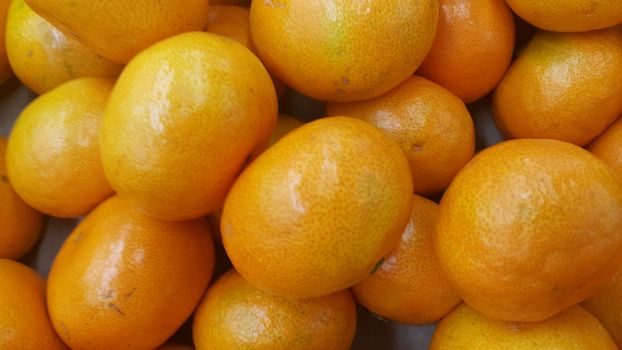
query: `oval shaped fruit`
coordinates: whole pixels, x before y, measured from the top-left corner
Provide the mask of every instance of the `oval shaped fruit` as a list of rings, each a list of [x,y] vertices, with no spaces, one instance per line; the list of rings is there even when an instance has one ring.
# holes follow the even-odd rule
[[[531,24],[545,30],[561,32],[583,32],[613,26],[622,22],[622,2],[607,0],[548,0],[544,1],[540,0],[505,0],[515,13]]]
[[[504,142],[482,151],[454,179],[441,201],[435,246],[442,267],[459,294],[470,306],[494,318],[513,321],[538,321],[550,317],[564,309],[583,300],[607,283],[622,261],[622,185],[613,171],[605,164],[582,148],[561,141],[524,139]]]
[[[43,231],[44,221],[43,215],[26,204],[15,192],[8,177],[5,165],[5,160],[6,140],[0,136],[0,247],[0,259],[4,258],[11,259],[19,259],[29,251],[35,244]]]
[[[45,280],[38,274],[28,267],[20,263],[4,259],[0,259],[0,310],[0,348],[5,349],[36,350],[44,349],[48,350],[67,349],[54,330],[47,313],[46,304],[46,291]]]
[[[589,144],[587,148],[590,152],[601,159],[616,171],[618,175],[622,175],[622,119],[619,119],[612,124],[600,135]]]
[[[207,22],[208,12],[208,0],[148,0],[128,2],[124,0],[110,0],[103,2],[76,2],[72,0],[25,0],[28,5],[41,16],[68,35],[73,36],[104,57],[119,63],[127,63],[134,55],[161,40],[185,32],[202,30]]]
[[[290,133],[265,152],[244,171],[233,186],[226,200],[221,220],[221,232],[226,251],[236,269],[248,281],[262,290],[290,298],[309,298],[327,295],[354,285],[368,275],[378,260],[395,246],[409,219],[412,194],[412,181],[407,161],[398,146],[374,126],[353,118],[335,117],[322,119],[306,124]]]
[[[438,0],[440,11],[437,33],[432,47],[418,70],[418,74],[443,86],[459,97],[466,103],[470,103],[482,97],[492,91],[505,73],[510,63],[514,49],[515,29],[512,12],[503,0],[481,0],[477,1],[463,0]]]
[[[582,306],[599,320],[607,330],[619,347],[622,346],[622,270],[619,270],[602,289],[581,303]]]
[[[622,113],[622,82],[619,78],[622,74],[622,32],[614,28],[583,33],[561,33],[543,32],[537,33],[509,70],[495,91],[493,101],[493,112],[496,124],[506,137],[517,138],[551,138],[569,142],[582,146],[588,143],[598,135]]]
[[[49,215],[60,217],[76,217],[86,214],[102,201],[114,193],[102,170],[99,142],[99,130],[105,107],[114,84],[113,80],[93,78],[80,78],[66,83],[36,99],[22,111],[13,128],[7,145],[7,168],[14,189],[29,205]]]
[[[551,349],[568,350],[598,349],[607,350],[613,350],[617,348],[611,337],[599,322],[585,310],[578,306],[573,306],[551,318],[540,322],[528,323],[500,321],[487,317],[464,304],[456,309],[440,322],[433,336],[429,350],[547,350]]]
[[[3,25],[0,25],[0,84],[2,84],[11,78],[13,74],[11,66],[7,55],[6,42],[6,33],[8,17],[8,10],[12,0],[0,0],[0,23]]]
[[[115,196],[103,203],[81,222],[65,241],[54,261],[50,272],[48,284],[48,307],[53,324],[61,337],[72,349],[115,349],[121,346],[125,349],[154,349],[166,341],[190,315],[200,300],[210,280],[214,264],[214,250],[207,221],[203,219],[180,222],[171,222],[156,220],[142,214],[122,198]]]
[[[120,195],[129,199],[148,214],[158,218],[178,220],[198,217],[220,209],[228,190],[246,162],[264,149],[276,122],[277,103],[273,85],[267,72],[258,59],[244,46],[230,39],[213,34],[197,32],[184,34],[165,40],[144,51],[128,64],[113,90],[102,125],[101,148],[104,169],[112,186]]]
[[[438,17],[438,5],[436,0],[337,1],[277,0],[273,1],[253,1],[251,7],[251,32],[261,58],[268,68],[287,85],[304,94],[319,100],[339,102],[362,100],[380,96],[396,86],[414,72],[425,57],[434,39]]]
[[[81,77],[116,78],[120,73],[123,66],[103,58],[75,39],[65,34],[30,9],[23,0],[13,0],[8,14],[6,43],[8,58],[15,73],[21,82],[37,94],[42,94],[70,80]]]
[[[408,159],[413,179],[414,192],[428,194],[437,192],[447,187],[458,171],[472,158],[475,145],[475,133],[472,119],[464,103],[454,95],[440,86],[423,78],[414,76],[409,78],[397,87],[379,98],[358,102],[327,105],[327,115],[343,115],[362,119],[376,126],[397,142]]]
[[[416,195],[413,198],[413,204],[409,223],[402,235],[401,242],[384,259],[379,267],[369,276],[352,288],[356,300],[366,308],[381,317],[404,323],[425,324],[435,322],[444,316],[462,301],[454,290],[442,271],[434,250],[433,243],[438,212],[438,204]]]
[[[230,270],[209,288],[201,303],[197,309],[193,325],[193,338],[197,350],[234,349],[259,350],[349,350],[356,328],[356,308],[350,292],[346,290],[316,299],[304,300],[294,300],[272,295],[255,288],[247,282],[234,270]]]

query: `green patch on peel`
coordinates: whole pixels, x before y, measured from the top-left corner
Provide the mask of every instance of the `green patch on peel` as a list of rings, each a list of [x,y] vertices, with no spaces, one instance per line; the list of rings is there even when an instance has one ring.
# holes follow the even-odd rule
[[[374,274],[381,266],[384,263],[385,259],[384,257],[380,259],[376,264],[374,268],[371,273],[372,274]]]

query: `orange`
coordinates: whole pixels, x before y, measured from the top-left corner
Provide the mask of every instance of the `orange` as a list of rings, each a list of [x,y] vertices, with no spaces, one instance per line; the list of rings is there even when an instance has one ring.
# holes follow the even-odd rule
[[[80,78],[66,83],[36,99],[22,111],[16,122],[9,138],[7,152],[7,168],[14,189],[30,206],[50,215],[60,217],[74,217],[86,214],[98,204],[113,193],[102,168],[99,145],[99,128],[104,113],[104,109],[114,83],[112,80],[93,78]]]
[[[441,201],[435,245],[440,262],[447,276],[465,302],[477,310],[495,318],[512,321],[538,321],[550,317],[564,309],[585,299],[607,283],[622,261],[622,184],[608,166],[584,149],[561,141],[524,139],[504,142],[482,151],[454,179]]]
[[[246,48],[233,40],[213,34],[198,32],[184,34],[165,40],[144,51],[128,64],[112,92],[102,125],[101,148],[104,169],[113,188],[122,196],[127,198],[151,216],[177,220],[198,217],[220,209],[228,190],[246,162],[266,147],[276,120],[277,104],[273,85],[267,72],[258,59]]]
[[[518,15],[531,24],[544,30],[563,32],[583,32],[612,26],[617,24],[622,23],[622,2],[609,0],[521,0],[505,0],[508,4]]]
[[[46,291],[45,280],[37,273],[25,265],[10,260],[0,259],[0,310],[0,348],[5,349],[36,350],[44,349],[49,350],[67,349],[53,329],[46,308]]]
[[[438,205],[430,200],[414,195],[410,221],[402,235],[401,241],[395,249],[385,257],[381,264],[372,274],[353,287],[354,296],[359,303],[374,313],[382,317],[404,323],[426,324],[438,321],[461,302],[460,298],[450,285],[441,269],[434,251],[433,242],[438,212]]]
[[[180,222],[159,221],[141,214],[122,198],[115,196],[100,205],[76,227],[64,243],[54,261],[50,272],[48,284],[48,307],[54,327],[65,342],[73,349],[154,349],[166,341],[190,315],[200,300],[210,280],[214,263],[214,251],[207,221],[203,219]]]
[[[436,0],[406,1],[402,0],[369,1],[297,0],[274,0],[270,1],[253,1],[251,7],[251,32],[259,54],[266,66],[287,85],[306,95],[322,101],[347,102],[378,97],[396,86],[414,72],[425,57],[434,39],[438,17],[438,5]]]
[[[272,145],[289,133],[295,129],[303,125],[304,123],[298,119],[292,116],[285,114],[279,114],[279,117],[277,123],[270,140],[270,145]]]
[[[578,306],[573,306],[551,318],[540,322],[532,323],[511,322],[495,320],[483,315],[464,304],[456,309],[440,322],[433,336],[429,350],[547,350],[551,349],[564,350],[582,350],[586,349],[613,350],[617,348],[611,337],[599,322],[590,314]]]
[[[290,133],[266,151],[245,169],[229,192],[221,217],[221,234],[226,251],[237,271],[252,284],[264,291],[291,298],[308,298],[324,296],[352,286],[367,276],[379,259],[389,252],[397,243],[409,219],[412,196],[412,184],[408,163],[398,146],[379,130],[365,122],[353,118],[337,117],[321,119],[302,126]]]
[[[375,99],[359,102],[340,104],[327,104],[327,115],[346,115],[364,120],[378,127],[400,145],[410,164],[415,192],[428,194],[437,192],[447,187],[458,171],[472,158],[475,144],[474,126],[470,115],[464,104],[459,98],[440,86],[423,78],[414,76],[409,78],[387,94]]]
[[[513,138],[551,138],[569,142],[582,146],[588,143],[598,135],[622,113],[622,82],[619,78],[622,74],[622,32],[614,28],[584,33],[563,33],[541,32],[536,35],[513,64],[498,86],[493,99],[493,112],[497,125],[505,136]]]
[[[0,84],[4,83],[11,78],[13,74],[8,58],[7,54],[6,41],[5,36],[6,38],[7,21],[8,17],[7,15],[11,1],[12,0],[0,0]]]
[[[7,25],[6,46],[8,57],[17,77],[29,88],[37,94],[42,94],[69,80],[82,77],[116,78],[122,70],[122,65],[110,61],[98,55],[72,37],[66,35],[38,15],[27,6],[23,0],[13,0],[9,11]]]
[[[28,252],[35,244],[43,231],[44,221],[43,215],[30,207],[17,195],[13,189],[5,167],[5,158],[6,142],[4,138],[0,136],[0,258],[16,259],[20,258]]]
[[[25,0],[28,5],[36,12],[68,35],[73,36],[104,57],[119,63],[126,63],[139,52],[161,40],[181,33],[202,30],[207,22],[208,12],[208,0],[147,0],[141,1],[111,0],[103,2],[76,2],[72,0]]]
[[[247,7],[233,6],[212,6],[210,9],[206,31],[228,37],[237,41],[256,53],[256,49],[252,41],[250,29],[250,11]],[[271,75],[278,98],[282,97],[286,89],[285,85],[278,79]]]
[[[619,119],[612,124],[600,135],[589,144],[587,148],[588,150],[601,159],[610,166],[620,175],[622,175],[622,119]]]
[[[356,328],[356,308],[350,292],[346,290],[316,299],[304,300],[293,300],[268,294],[254,287],[247,282],[234,270],[230,270],[211,286],[197,309],[193,326],[193,336],[195,345],[198,350],[233,349],[259,350],[346,350],[350,348]]]
[[[418,70],[418,74],[440,84],[461,98],[466,104],[479,99],[490,92],[502,78],[510,63],[514,49],[515,29],[512,13],[503,0],[481,0],[477,1],[461,0],[439,0],[440,13],[437,34],[431,49]]]
[[[604,287],[581,304],[584,308],[595,316],[609,332],[619,347],[622,346],[622,305],[621,301],[622,291],[622,270],[619,270],[614,276]]]

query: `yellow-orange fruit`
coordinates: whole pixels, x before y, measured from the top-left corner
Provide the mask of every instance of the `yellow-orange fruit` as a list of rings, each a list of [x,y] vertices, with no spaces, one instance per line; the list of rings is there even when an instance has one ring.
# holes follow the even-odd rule
[[[568,307],[585,299],[607,283],[622,262],[622,184],[615,173],[603,162],[582,148],[561,141],[524,139],[504,142],[482,151],[454,179],[441,201],[435,245],[439,260],[448,278],[465,302],[482,313],[495,318],[512,321],[539,321],[550,317]]]
[[[221,232],[225,249],[233,264],[244,278],[262,290],[290,298],[307,298],[323,296],[352,286],[367,276],[372,270],[377,261],[395,246],[408,221],[412,195],[412,183],[408,163],[399,147],[379,130],[365,122],[353,118],[335,117],[321,119],[304,125],[290,133],[265,152],[242,173],[230,191],[224,206],[221,222]]]
[[[600,135],[588,145],[587,149],[606,163],[615,170],[618,174],[622,176],[622,119],[619,119],[612,124]]]
[[[275,0],[271,1],[253,1],[251,7],[251,30],[254,42],[262,60],[271,71],[287,85],[304,94],[319,100],[341,102],[361,100],[380,96],[396,86],[414,72],[425,57],[434,39],[438,17],[438,0],[420,0],[416,1],[400,0],[369,1],[297,0]]]
[[[602,289],[581,303],[582,306],[599,320],[607,330],[619,347],[622,347],[622,271],[620,269]]]
[[[102,170],[99,142],[99,130],[105,107],[114,84],[113,80],[94,78],[80,78],[66,83],[39,97],[24,109],[17,119],[10,136],[7,148],[7,168],[14,189],[29,205],[49,215],[60,217],[74,217],[86,214],[102,201],[114,193]]]
[[[230,270],[209,288],[196,312],[193,325],[193,338],[197,350],[237,349],[254,350],[346,350],[350,348],[356,328],[356,308],[350,292],[346,290],[319,298],[306,300],[293,300],[266,293],[252,286],[234,270]]]
[[[127,198],[151,216],[164,219],[179,220],[199,217],[221,208],[228,190],[246,162],[266,147],[277,117],[277,100],[269,74],[251,51],[235,41],[215,34],[197,32],[184,34],[165,40],[144,51],[128,64],[112,92],[102,125],[101,150],[104,169],[111,184],[118,194]]]
[[[48,306],[53,325],[61,337],[72,349],[84,349],[154,349],[166,341],[190,315],[200,300],[209,282],[214,267],[214,251],[207,221],[203,219],[179,222],[160,221],[141,214],[122,198],[115,196],[104,202],[80,223],[65,241],[54,261],[50,272],[48,284]]]
[[[67,349],[54,330],[50,321],[46,307],[46,287],[45,280],[37,273],[28,267],[12,260],[0,259],[0,310],[0,348],[4,349],[35,350],[62,350]]]
[[[592,349],[613,350],[617,348],[611,337],[599,322],[591,315],[580,307],[575,305],[551,318],[539,322],[529,323],[500,321],[488,317],[463,304],[452,312],[438,324],[429,348],[431,350],[548,350],[552,349],[565,350],[575,350]]]
[[[506,137],[515,138],[551,138],[573,143],[580,146],[585,145],[598,135],[622,113],[622,69],[622,31],[613,28],[583,33],[562,33],[538,32],[511,67],[496,89],[493,100],[493,112],[496,124]]]
[[[327,104],[327,115],[343,115],[362,119],[378,127],[399,145],[409,161],[413,180],[414,192],[424,194],[430,194],[445,189],[459,170],[472,158],[475,145],[475,136],[473,122],[467,108],[460,99],[439,85],[420,77],[414,76],[408,79],[386,94],[375,99],[357,102]]]
[[[272,145],[274,144],[286,135],[295,129],[303,125],[304,123],[298,119],[292,116],[285,114],[279,114],[278,120],[275,128],[272,134],[269,144]]]

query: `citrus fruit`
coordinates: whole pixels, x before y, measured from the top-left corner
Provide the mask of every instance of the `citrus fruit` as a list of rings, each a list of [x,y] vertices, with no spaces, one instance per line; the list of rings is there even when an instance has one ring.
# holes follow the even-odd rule
[[[488,317],[463,304],[457,308],[438,324],[430,345],[430,350],[542,350],[555,349],[559,350],[608,349],[612,350],[617,349],[611,337],[599,322],[591,315],[580,307],[575,305],[549,319],[533,323],[510,322],[496,320]]]
[[[610,166],[620,175],[622,175],[622,119],[619,119],[612,124],[600,135],[589,144],[587,148],[588,150],[601,159]]]
[[[44,349],[49,350],[67,349],[54,330],[50,321],[46,308],[46,287],[45,280],[38,274],[28,267],[12,260],[0,259],[0,310],[0,348],[5,349],[36,350]]]
[[[438,205],[430,200],[414,195],[410,221],[403,234],[399,244],[368,277],[353,287],[354,296],[359,303],[372,312],[382,317],[404,323],[426,324],[438,321],[462,301],[449,283],[441,270],[438,260],[434,251],[433,242],[438,211]]]
[[[0,0],[0,23],[3,25],[0,25],[0,84],[4,83],[11,78],[13,74],[12,69],[9,63],[6,46],[6,36],[7,20],[8,16],[7,15],[11,0]]]
[[[343,115],[362,119],[378,127],[400,145],[409,162],[413,178],[414,192],[428,194],[437,192],[447,187],[457,172],[472,158],[475,144],[474,126],[470,115],[463,102],[457,97],[437,84],[420,77],[412,76],[386,94],[378,98],[359,102],[327,104],[327,115]]]
[[[211,6],[207,24],[205,29],[208,32],[228,37],[237,41],[256,53],[256,48],[252,41],[250,29],[250,11],[247,7],[235,6],[224,6]],[[271,74],[271,77],[274,83],[276,92],[278,97],[282,97],[286,89],[285,85],[279,80]]]
[[[505,73],[511,60],[514,47],[515,33],[514,21],[511,11],[503,0],[482,0],[478,1],[462,0],[438,0],[440,11],[437,33],[432,47],[418,70],[417,74],[436,82],[446,88],[459,97],[466,103],[472,102],[484,96],[494,89]]]
[[[292,116],[285,114],[279,114],[277,123],[270,140],[270,145],[274,144],[283,137],[295,129],[303,125],[304,123],[298,119]]]
[[[368,123],[352,118],[336,117],[322,119],[303,125],[287,135],[249,165],[234,184],[226,200],[221,220],[221,234],[226,251],[237,271],[248,281],[262,290],[290,298],[307,298],[323,296],[352,286],[367,276],[378,260],[390,251],[397,243],[408,221],[412,197],[412,183],[408,163],[399,147],[379,130]]]
[[[270,1],[253,1],[251,7],[251,32],[260,57],[270,71],[287,85],[304,94],[319,100],[344,102],[378,97],[396,86],[414,72],[427,53],[434,39],[438,15],[438,5],[436,0],[406,1],[402,0],[369,1],[295,0],[274,0]]]
[[[155,43],[166,38],[185,32],[202,30],[207,22],[208,12],[208,0],[152,0],[128,2],[124,0],[111,0],[103,2],[77,2],[73,0],[25,0],[28,5],[37,13],[68,35],[72,36],[82,42],[102,56],[119,63],[127,63],[134,55]]]
[[[617,24],[622,23],[622,2],[607,0],[531,0],[505,0],[508,4],[518,15],[531,24],[545,30],[561,32],[583,32],[612,26]]]
[[[66,344],[75,349],[154,349],[166,341],[190,315],[200,300],[209,282],[214,264],[214,252],[207,221],[203,219],[180,222],[160,221],[141,214],[122,198],[115,196],[102,203],[77,226],[64,243],[54,261],[50,272],[48,284],[48,306],[53,325]]]
[[[209,288],[197,310],[193,325],[193,338],[197,350],[228,349],[267,350],[346,350],[350,348],[356,328],[356,308],[350,292],[346,290],[316,299],[304,300],[292,300],[266,293],[254,287],[247,282],[234,270],[230,270]]]
[[[113,193],[102,168],[99,144],[99,129],[106,103],[114,84],[112,80],[93,78],[80,78],[66,83],[39,97],[24,109],[17,119],[10,136],[7,148],[7,169],[14,189],[28,204],[42,212],[56,217],[74,217],[86,214],[98,204]]]
[[[592,314],[602,323],[619,347],[622,346],[622,304],[621,300],[622,292],[622,270],[619,270],[602,289],[582,302],[581,306]]]
[[[0,258],[15,259],[20,258],[28,252],[35,244],[43,231],[44,221],[43,215],[26,204],[15,192],[12,187],[10,179],[7,174],[5,163],[6,140],[0,136]]]
[[[537,33],[509,70],[496,89],[493,100],[493,112],[496,124],[506,137],[515,138],[550,138],[570,142],[581,146],[585,145],[598,135],[622,113],[622,82],[619,78],[622,74],[622,32],[614,28],[583,33],[563,33],[541,32]]]
[[[504,142],[484,150],[471,161],[454,179],[441,201],[435,245],[439,260],[447,276],[465,302],[487,316],[510,321],[538,321],[550,317],[564,309],[585,299],[595,292],[609,280],[622,261],[622,185],[613,171],[603,162],[582,148],[560,141],[523,139]]]
[[[246,48],[233,40],[215,34],[196,32],[180,35],[163,41],[144,51],[128,64],[112,92],[102,125],[101,148],[104,169],[112,186],[120,195],[129,199],[148,214],[158,218],[179,220],[198,217],[220,209],[228,190],[246,162],[266,147],[276,120],[277,112],[276,94],[269,76],[258,59]]]
[[[8,14],[6,43],[6,48],[9,60],[16,75],[22,83],[37,94],[42,94],[69,80],[81,77],[117,78],[123,66],[103,58],[75,39],[66,35],[33,11],[25,4],[24,0],[13,0]]]

